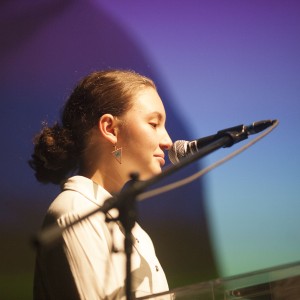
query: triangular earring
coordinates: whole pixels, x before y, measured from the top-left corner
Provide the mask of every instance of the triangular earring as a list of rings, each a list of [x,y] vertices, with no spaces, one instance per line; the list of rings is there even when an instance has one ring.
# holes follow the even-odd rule
[[[118,146],[114,145],[114,151],[112,151],[112,154],[115,158],[121,165],[122,162],[122,147],[118,148],[116,147]]]

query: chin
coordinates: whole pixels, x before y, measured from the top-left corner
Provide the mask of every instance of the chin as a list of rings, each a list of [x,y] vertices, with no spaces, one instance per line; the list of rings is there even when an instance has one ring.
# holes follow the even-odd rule
[[[158,168],[156,168],[150,171],[141,173],[139,174],[140,176],[140,178],[138,179],[143,180],[147,180],[161,173],[162,171],[160,167]]]

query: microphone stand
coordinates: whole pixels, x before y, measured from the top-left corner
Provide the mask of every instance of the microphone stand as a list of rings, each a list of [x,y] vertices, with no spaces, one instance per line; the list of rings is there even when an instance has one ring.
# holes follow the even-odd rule
[[[96,209],[88,213],[72,223],[63,228],[52,226],[41,231],[33,238],[33,242],[36,247],[50,245],[61,236],[63,230],[71,227],[85,219],[100,211],[106,213],[113,208],[117,208],[119,211],[119,219],[125,230],[125,237],[124,244],[126,255],[126,300],[132,300],[131,288],[132,284],[131,271],[131,257],[133,245],[131,231],[136,221],[136,208],[135,210],[137,196],[142,193],[145,189],[166,177],[176,172],[184,167],[222,147],[229,147],[236,143],[245,139],[248,137],[248,133],[243,131],[241,132],[227,132],[218,139],[210,143],[206,146],[202,148],[197,152],[184,158],[178,163],[167,168],[157,175],[145,181],[138,181],[138,174],[131,174],[132,181],[127,189],[126,189],[119,194],[108,199],[104,202],[102,207]]]
[[[125,237],[124,242],[124,246],[126,258],[126,269],[125,288],[126,300],[132,300],[132,287],[131,264],[131,258],[133,247],[132,230],[137,220],[136,200],[136,196],[134,194],[125,198],[123,202],[119,207],[119,216],[118,218],[124,228],[124,233]],[[138,180],[139,176],[138,172],[130,174],[131,180],[129,184],[129,188],[134,186]]]

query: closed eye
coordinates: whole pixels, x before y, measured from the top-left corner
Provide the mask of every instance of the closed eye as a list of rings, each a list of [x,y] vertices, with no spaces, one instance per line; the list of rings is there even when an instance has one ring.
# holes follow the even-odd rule
[[[155,128],[159,125],[157,123],[148,123],[154,128]]]

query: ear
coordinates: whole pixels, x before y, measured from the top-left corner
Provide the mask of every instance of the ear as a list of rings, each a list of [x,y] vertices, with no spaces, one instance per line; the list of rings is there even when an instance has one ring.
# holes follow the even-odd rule
[[[116,144],[117,142],[117,137],[118,129],[117,124],[118,126],[118,121],[113,115],[109,114],[105,114],[99,119],[98,126],[99,130],[103,137],[107,140],[113,144]]]

